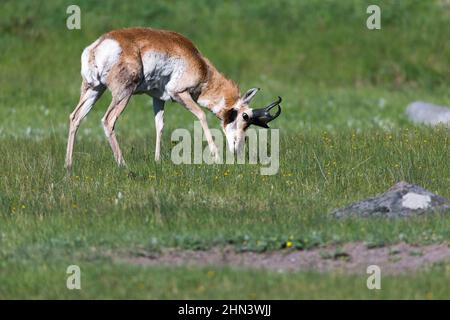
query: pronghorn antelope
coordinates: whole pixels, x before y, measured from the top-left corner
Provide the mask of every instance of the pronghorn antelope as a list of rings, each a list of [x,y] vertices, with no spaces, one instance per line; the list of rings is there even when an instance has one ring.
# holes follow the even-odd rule
[[[115,135],[114,129],[116,121],[125,108],[132,94],[145,93],[153,97],[153,107],[155,116],[156,136],[155,161],[160,160],[160,148],[163,125],[164,103],[170,99],[179,103],[194,114],[200,121],[211,153],[217,160],[218,150],[212,138],[202,107],[209,109],[221,120],[221,125],[226,137],[229,148],[232,152],[239,152],[244,142],[245,130],[252,124],[268,128],[267,123],[279,116],[281,98],[264,108],[258,109],[249,109],[249,103],[259,89],[253,87],[241,96],[238,86],[219,72],[197,49],[190,40],[175,32],[145,28],[131,28],[112,31],[103,35],[84,50],[81,57],[81,68],[82,82],[80,99],[69,119],[69,131],[65,167],[71,168],[74,143],[77,130],[82,120],[107,88],[112,92],[112,101],[102,119],[103,128],[111,146],[116,162],[120,165],[125,163]],[[279,109],[274,116],[268,112],[277,105]]]

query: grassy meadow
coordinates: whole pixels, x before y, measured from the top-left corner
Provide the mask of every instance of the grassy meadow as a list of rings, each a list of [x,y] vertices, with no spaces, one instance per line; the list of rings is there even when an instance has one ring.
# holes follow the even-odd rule
[[[448,263],[397,277],[386,276],[381,292],[366,290],[366,272],[359,275],[324,274],[301,272],[291,274],[215,267],[144,267],[114,263],[111,258],[119,254],[137,255],[172,247],[197,250],[230,245],[241,251],[257,251],[305,249],[359,240],[371,247],[403,242],[415,244],[448,243],[450,236],[450,215],[434,215],[395,220],[354,218],[336,221],[328,214],[334,209],[385,190],[403,179],[450,199],[450,130],[442,125],[434,128],[410,125],[403,110],[410,102],[419,100],[450,106],[450,45],[449,41],[450,5],[447,1],[380,1],[382,30],[370,31],[366,27],[368,1],[291,1],[63,1],[3,0],[0,5],[0,299],[21,298],[244,298],[294,299],[313,298],[435,299],[449,298],[450,268]],[[271,126],[280,129],[280,171],[274,176],[260,176],[260,165],[175,165],[170,161],[171,148],[170,133],[178,127],[193,130],[194,116],[175,103],[167,104],[161,164],[153,163],[155,133],[151,99],[144,95],[134,96],[117,124],[117,134],[128,168],[118,168],[99,122],[111,99],[106,92],[79,128],[74,155],[74,167],[70,175],[63,169],[69,115],[78,101],[80,82],[80,56],[83,49],[106,31],[128,26],[146,26],[175,30],[189,37],[217,68],[239,84],[242,92],[253,86],[262,88],[252,104],[261,107],[279,95],[283,97],[283,113]],[[73,263],[82,269],[82,291],[66,289],[66,268]],[[75,3],[81,7],[81,30],[66,29],[66,7]],[[219,128],[219,121],[210,113],[207,118],[211,128]],[[293,248],[285,249],[288,240]]]

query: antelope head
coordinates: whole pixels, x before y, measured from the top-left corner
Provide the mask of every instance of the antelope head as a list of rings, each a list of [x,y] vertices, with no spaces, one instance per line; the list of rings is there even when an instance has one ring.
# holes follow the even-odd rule
[[[249,105],[250,102],[259,90],[259,88],[252,88],[239,98],[232,108],[228,110],[222,122],[222,127],[227,139],[227,142],[230,152],[241,152],[245,139],[245,131],[253,124],[265,128],[269,128],[268,123],[278,117],[281,112],[281,108],[280,104],[282,100],[280,96],[277,100],[262,108],[250,108]],[[270,112],[276,105],[278,108],[276,112],[273,116]]]

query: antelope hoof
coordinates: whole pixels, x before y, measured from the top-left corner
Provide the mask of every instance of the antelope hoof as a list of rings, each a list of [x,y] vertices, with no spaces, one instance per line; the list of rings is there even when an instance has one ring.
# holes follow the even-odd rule
[[[216,152],[212,152],[211,154],[215,164],[220,164],[220,157],[217,151]]]
[[[122,159],[121,159],[117,161],[117,165],[120,167],[126,168],[127,166],[124,160]]]

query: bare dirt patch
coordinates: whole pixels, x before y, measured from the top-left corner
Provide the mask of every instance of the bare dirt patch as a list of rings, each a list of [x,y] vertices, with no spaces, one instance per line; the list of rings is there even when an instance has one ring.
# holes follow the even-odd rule
[[[368,265],[378,265],[383,273],[396,274],[408,271],[413,271],[440,262],[450,262],[450,248],[448,244],[437,244],[422,246],[415,246],[404,243],[376,248],[369,248],[363,243],[349,243],[341,246],[331,246],[303,251],[284,249],[286,250],[261,253],[251,252],[237,252],[231,247],[220,248],[216,247],[205,251],[197,251],[174,249],[168,249],[158,254],[152,254],[141,256],[122,256],[114,259],[118,262],[129,263],[146,266],[224,266],[263,269],[274,271],[305,271],[357,273],[365,272]]]

